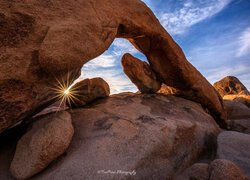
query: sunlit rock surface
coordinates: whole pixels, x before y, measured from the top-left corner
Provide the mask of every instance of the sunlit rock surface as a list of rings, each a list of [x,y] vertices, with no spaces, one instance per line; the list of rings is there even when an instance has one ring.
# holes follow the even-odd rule
[[[215,89],[216,89],[219,93],[223,98],[226,95],[250,95],[249,91],[247,89],[241,82],[237,77],[232,76],[228,76],[215,83],[214,84]]]

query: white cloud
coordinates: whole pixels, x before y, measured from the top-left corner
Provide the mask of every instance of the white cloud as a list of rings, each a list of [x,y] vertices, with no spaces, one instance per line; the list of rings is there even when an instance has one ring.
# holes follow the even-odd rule
[[[180,34],[184,33],[187,29],[188,28],[212,16],[216,14],[222,10],[232,1],[230,0],[205,0],[207,1],[201,0],[196,1],[192,0],[187,0],[186,2],[182,4],[182,7],[172,12],[168,13],[161,13],[159,16],[160,21],[164,27],[168,30],[170,34],[174,35],[175,34]]]
[[[113,49],[113,54],[116,56],[120,56],[124,54],[125,53],[131,53],[131,54],[139,52],[132,46],[132,45],[129,41],[125,39],[118,38],[116,39],[115,40],[112,45],[113,45],[114,51]]]
[[[238,40],[239,42],[239,46],[240,46],[236,55],[236,57],[240,57],[246,55],[250,53],[250,27],[248,27],[240,36]]]
[[[108,68],[113,67],[115,66],[115,62],[116,60],[114,56],[110,55],[109,55],[104,54],[90,61],[84,65],[84,67],[89,68]]]

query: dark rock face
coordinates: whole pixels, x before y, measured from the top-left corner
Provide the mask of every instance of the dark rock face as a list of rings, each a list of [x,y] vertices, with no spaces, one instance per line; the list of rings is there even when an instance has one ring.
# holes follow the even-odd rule
[[[239,79],[233,76],[228,76],[213,84],[215,88],[219,93],[223,98],[226,95],[250,95],[250,94],[246,87],[241,83]]]
[[[216,143],[216,138],[220,130],[218,126],[210,115],[205,112],[199,104],[177,97],[157,94],[153,95],[142,94],[138,95],[131,93],[125,93],[117,95],[113,95],[106,99],[102,99],[87,107],[69,110],[74,126],[74,135],[71,143],[66,153],[42,172],[36,175],[33,179],[122,179],[126,178],[139,179],[171,179],[178,173],[193,164],[209,150],[209,154],[213,148],[216,152],[216,148],[210,145]],[[131,175],[117,174],[116,173],[104,174],[109,170],[115,172],[118,170],[131,172]],[[8,178],[8,170],[0,165],[0,171],[5,173],[1,176]],[[8,164],[7,160],[0,159],[0,164]],[[4,155],[0,149],[0,155]]]
[[[150,64],[158,79],[165,84],[178,89],[182,92],[181,96],[200,103],[209,109],[221,127],[225,127],[225,116],[223,106],[221,101],[213,87],[187,60],[181,49],[161,25],[150,9],[141,0],[108,0],[104,1],[88,0],[82,0],[71,2],[65,2],[64,0],[46,1],[35,0],[17,1],[12,1],[0,0],[0,22],[1,26],[0,35],[0,82],[0,133],[17,122],[38,112],[49,104],[53,103],[54,92],[52,87],[56,84],[58,84],[57,79],[64,81],[70,77],[70,82],[78,77],[82,66],[87,62],[103,53],[110,45],[116,37],[129,39],[132,44],[139,50],[145,54]],[[15,110],[6,107],[12,107],[15,106]]]

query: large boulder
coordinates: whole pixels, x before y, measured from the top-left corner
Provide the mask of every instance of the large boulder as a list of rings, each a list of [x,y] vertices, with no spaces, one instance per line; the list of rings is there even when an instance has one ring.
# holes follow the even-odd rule
[[[218,137],[217,144],[218,148],[217,149],[217,158],[221,159],[225,159],[229,160],[233,162],[241,168],[244,172],[246,174],[250,177],[250,135],[232,131],[225,131],[221,133],[220,133]]]
[[[161,83],[157,80],[155,73],[152,70],[149,64],[138,59],[127,53],[128,54],[123,55],[122,60],[123,69],[125,73],[133,83],[137,86],[141,93],[154,93],[158,91],[161,87]]]
[[[218,126],[210,115],[205,112],[199,104],[180,98],[172,96],[158,95],[124,93],[117,95],[113,95],[108,98],[99,100],[85,108],[74,109],[70,111],[75,129],[75,133],[72,141],[67,151],[67,155],[63,156],[46,170],[36,176],[35,179],[97,179],[123,179],[127,178],[138,179],[165,179],[173,177],[175,174],[191,165],[198,159],[216,150],[216,138],[220,130]]]
[[[33,124],[31,129],[19,140],[17,145],[15,154],[10,166],[10,170],[13,176],[17,179],[27,179],[41,171],[46,167],[54,160],[59,156],[63,154],[68,147],[71,141],[74,131],[72,124],[71,115],[66,112],[62,111],[57,113],[46,115],[40,118]]]
[[[0,77],[0,133],[17,122],[33,115],[45,107],[54,102],[54,89],[65,82],[70,82],[77,78],[80,74],[80,70],[85,63],[98,56],[108,49],[108,48],[116,37],[122,38],[126,38],[139,50],[145,54],[153,70],[156,74],[158,79],[167,85],[181,90],[182,96],[200,103],[204,106],[208,108],[221,127],[225,127],[225,116],[222,103],[215,90],[209,83],[187,60],[181,49],[161,25],[150,9],[140,0],[107,0],[103,1],[89,0],[83,0],[66,2],[65,0],[44,1],[38,0],[12,1],[0,0]]]
[[[245,101],[234,99],[236,100],[224,100],[224,105],[228,116],[227,125],[228,123],[228,128],[232,130],[250,134],[250,108],[243,102]]]
[[[215,89],[219,92],[219,93],[223,98],[226,95],[250,95],[249,91],[247,89],[241,82],[239,79],[233,76],[228,76],[215,83],[214,84]]]
[[[224,103],[225,109],[227,113],[228,119],[232,120],[237,119],[250,119],[250,108],[241,102],[239,101],[224,100]]]
[[[104,80],[101,78],[94,78],[90,79],[86,79],[81,81],[77,83],[68,90],[66,97],[66,102],[69,107],[74,107],[72,108],[80,107],[92,102],[97,99],[102,98],[108,97],[110,93],[110,89],[108,83]]]

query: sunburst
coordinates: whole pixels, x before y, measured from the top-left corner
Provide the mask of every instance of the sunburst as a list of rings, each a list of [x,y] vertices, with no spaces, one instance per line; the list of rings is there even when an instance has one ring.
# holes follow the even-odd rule
[[[56,79],[55,77],[57,84],[53,86],[50,90],[53,91],[54,95],[53,99],[60,100],[60,102],[57,112],[61,107],[63,104],[65,109],[67,102],[71,107],[71,104],[75,102],[75,101],[79,101],[78,97],[77,99],[77,95],[79,94],[79,91],[76,89],[80,88],[75,86],[74,87],[73,78],[72,79],[69,73],[67,75],[67,78],[61,78],[61,80],[60,81],[57,77]]]

